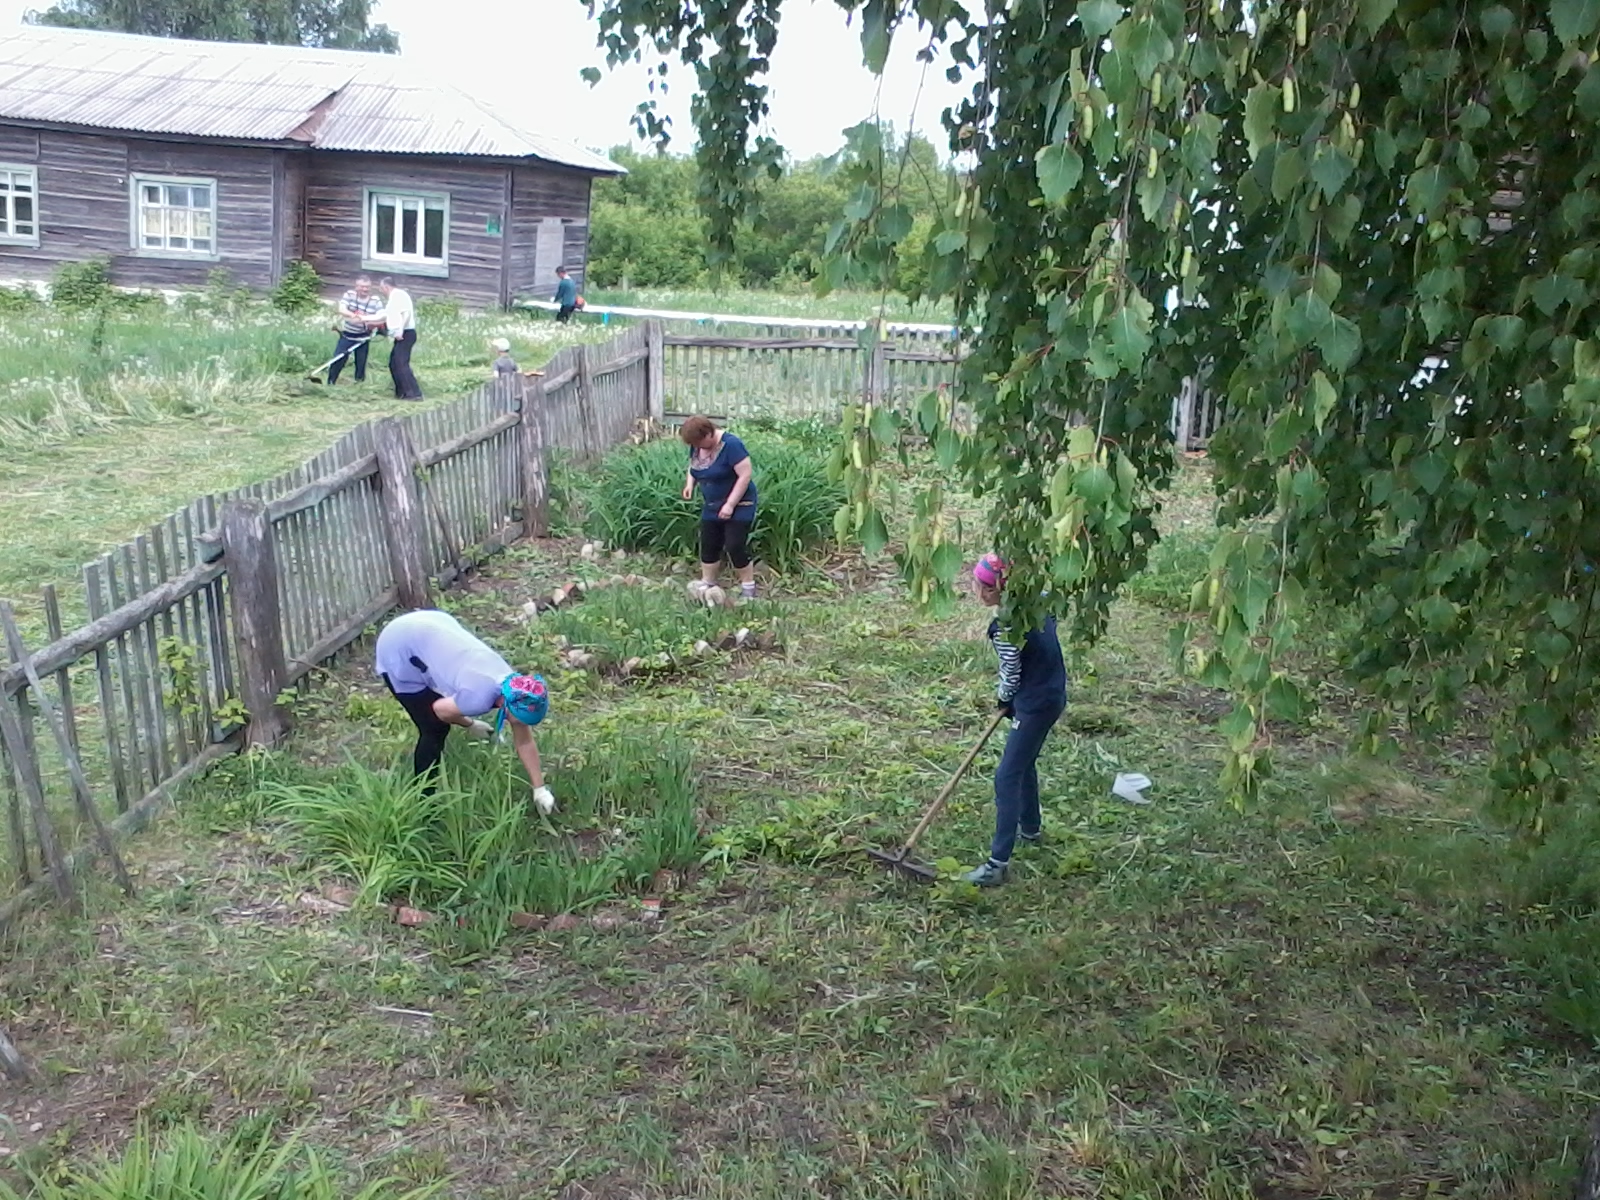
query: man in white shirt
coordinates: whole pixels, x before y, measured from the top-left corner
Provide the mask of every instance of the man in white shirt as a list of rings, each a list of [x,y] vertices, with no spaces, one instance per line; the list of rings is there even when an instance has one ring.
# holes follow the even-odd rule
[[[422,390],[410,366],[411,351],[417,339],[415,306],[407,291],[396,286],[390,277],[383,277],[379,282],[379,290],[383,294],[385,306],[383,317],[392,341],[389,359],[389,368],[394,384],[396,398],[408,400],[423,400]]]

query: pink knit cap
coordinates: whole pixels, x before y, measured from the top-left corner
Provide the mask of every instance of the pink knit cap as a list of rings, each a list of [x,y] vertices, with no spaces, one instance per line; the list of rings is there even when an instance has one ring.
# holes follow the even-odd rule
[[[984,555],[977,561],[972,570],[973,579],[985,587],[1002,588],[1004,583],[1004,565],[996,553],[989,553]]]

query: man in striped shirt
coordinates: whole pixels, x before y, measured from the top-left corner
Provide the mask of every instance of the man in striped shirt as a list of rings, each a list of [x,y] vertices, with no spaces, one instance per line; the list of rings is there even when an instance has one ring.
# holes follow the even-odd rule
[[[336,327],[339,335],[335,352],[337,356],[328,369],[327,380],[329,385],[335,384],[345,364],[354,355],[354,380],[359,383],[365,380],[370,341],[376,327],[369,322],[383,310],[383,301],[373,290],[370,277],[360,276],[342,298],[338,310],[339,321]]]

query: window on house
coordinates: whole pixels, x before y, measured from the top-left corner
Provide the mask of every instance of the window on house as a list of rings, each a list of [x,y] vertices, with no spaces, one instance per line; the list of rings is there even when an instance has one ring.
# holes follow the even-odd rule
[[[373,190],[368,193],[367,231],[368,235],[367,258],[381,262],[442,266],[446,263],[448,215],[448,197],[437,195],[391,193]]]
[[[212,257],[217,254],[216,235],[216,188],[214,180],[165,178],[137,176],[133,180],[134,200],[134,244],[136,249],[150,253]]]
[[[35,167],[0,164],[0,243],[37,245],[39,240],[37,218],[37,179]]]

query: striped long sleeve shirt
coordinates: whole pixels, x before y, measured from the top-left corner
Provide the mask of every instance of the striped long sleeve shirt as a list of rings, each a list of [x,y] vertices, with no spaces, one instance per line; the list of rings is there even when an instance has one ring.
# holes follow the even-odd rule
[[[996,692],[998,702],[1003,705],[1012,705],[1018,713],[1060,711],[1066,702],[1067,681],[1063,658],[1056,632],[1056,622],[1054,616],[1046,618],[1040,628],[1030,631],[1019,646],[1010,642],[997,619],[991,622],[987,634],[1000,662]]]
[[[996,624],[991,624],[989,636],[999,658],[999,667],[996,693],[998,702],[1004,704],[1012,702],[1021,686],[1022,676],[1022,658],[1020,648],[1007,640],[1007,632]]]

